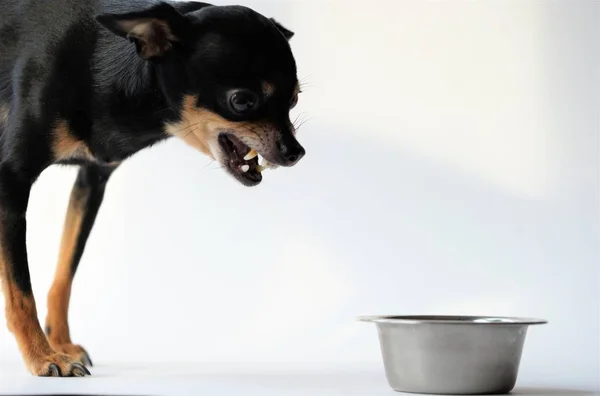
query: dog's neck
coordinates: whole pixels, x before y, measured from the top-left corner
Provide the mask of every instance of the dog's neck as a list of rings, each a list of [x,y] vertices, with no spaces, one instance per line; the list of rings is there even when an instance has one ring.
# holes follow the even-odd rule
[[[160,66],[144,60],[138,56],[133,45],[125,40],[103,32],[99,36],[96,54],[94,76],[98,112],[94,121],[104,130],[112,130],[109,136],[92,134],[89,139],[92,150],[105,161],[120,161],[140,150],[168,137],[164,129],[165,123],[178,120],[182,98],[167,95],[169,88],[169,82],[165,80],[161,67],[173,67],[168,64]]]

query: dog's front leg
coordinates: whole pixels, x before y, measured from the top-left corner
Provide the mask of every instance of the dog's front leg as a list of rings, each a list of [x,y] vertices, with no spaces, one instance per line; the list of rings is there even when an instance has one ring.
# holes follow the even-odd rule
[[[109,166],[92,165],[88,164],[81,167],[72,190],[64,227],[58,263],[54,281],[48,295],[48,315],[46,321],[46,331],[50,344],[55,351],[67,354],[86,365],[91,367],[92,363],[86,350],[79,345],[72,344],[68,321],[68,312],[73,280],[104,195],[106,183],[117,165]]]
[[[36,376],[83,376],[89,373],[85,367],[68,356],[56,353],[49,344],[43,332],[39,322],[29,274],[26,246],[26,211],[32,182],[5,164],[0,164],[0,277],[5,300],[5,309],[8,328],[14,334],[24,360],[28,368]]]

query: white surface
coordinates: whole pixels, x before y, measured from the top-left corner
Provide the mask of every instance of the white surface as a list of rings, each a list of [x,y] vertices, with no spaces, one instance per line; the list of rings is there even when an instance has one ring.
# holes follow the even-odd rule
[[[288,364],[275,366],[255,365],[248,366],[236,365],[157,365],[139,364],[135,365],[98,367],[93,370],[95,377],[68,379],[42,378],[30,377],[13,368],[2,367],[0,374],[0,394],[52,394],[125,395],[143,395],[182,396],[187,395],[242,396],[327,396],[350,395],[391,396],[400,394],[390,389],[381,370],[362,370],[355,367],[346,369],[332,368],[317,370],[305,366]],[[576,396],[599,395],[591,389],[553,388],[528,385],[518,385],[511,395],[544,396]]]
[[[339,1],[243,2],[275,17],[298,34],[292,41],[305,87],[296,113],[309,119],[298,135],[309,153],[297,167],[269,172],[260,188],[244,189],[183,143],[173,141],[139,154],[114,175],[74,285],[71,313],[73,338],[85,346],[97,364],[139,362],[336,362],[379,367],[380,359],[374,326],[354,322],[354,316],[369,314],[476,314],[534,316],[549,319],[550,325],[530,329],[520,378],[538,387],[600,389],[599,118],[599,73],[600,1],[585,1],[371,2]],[[28,229],[31,270],[41,319],[45,316],[45,295],[51,282],[73,170],[49,169],[34,187]],[[152,381],[154,370],[143,367],[139,378],[134,370],[98,369],[114,381],[143,386],[138,379]],[[277,379],[224,382],[207,389],[286,389]],[[0,357],[18,359],[14,338],[0,325]],[[40,383],[9,376],[2,381],[10,386]],[[379,377],[372,386],[385,392]]]

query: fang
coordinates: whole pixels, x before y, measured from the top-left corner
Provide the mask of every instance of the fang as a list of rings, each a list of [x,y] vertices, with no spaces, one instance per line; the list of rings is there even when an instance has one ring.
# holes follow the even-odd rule
[[[248,161],[256,157],[259,154],[253,149],[252,149],[244,156],[244,160]]]

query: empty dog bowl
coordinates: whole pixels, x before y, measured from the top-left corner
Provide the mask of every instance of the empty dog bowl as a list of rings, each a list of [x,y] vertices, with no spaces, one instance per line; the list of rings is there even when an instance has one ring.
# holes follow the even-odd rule
[[[378,331],[387,379],[390,386],[397,391],[413,393],[442,394],[501,394],[510,392],[515,385],[528,325],[546,324],[545,320],[500,317],[448,316],[369,316],[359,318],[359,320],[376,323]]]

